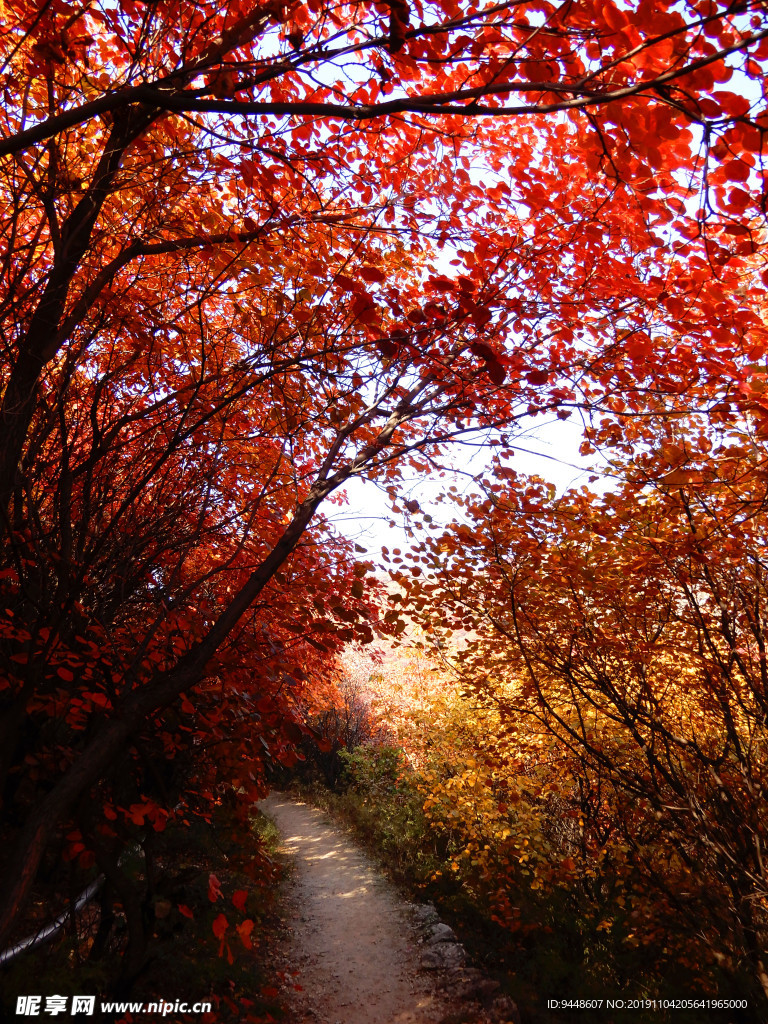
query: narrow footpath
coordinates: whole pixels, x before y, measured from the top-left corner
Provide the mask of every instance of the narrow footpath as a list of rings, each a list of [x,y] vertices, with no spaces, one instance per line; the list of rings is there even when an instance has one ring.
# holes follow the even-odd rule
[[[293,932],[289,954],[291,1024],[440,1024],[448,1010],[431,978],[422,973],[416,935],[403,900],[356,846],[330,824],[322,811],[273,791],[258,807],[276,823],[284,839],[284,850],[294,861],[294,875],[289,898]]]

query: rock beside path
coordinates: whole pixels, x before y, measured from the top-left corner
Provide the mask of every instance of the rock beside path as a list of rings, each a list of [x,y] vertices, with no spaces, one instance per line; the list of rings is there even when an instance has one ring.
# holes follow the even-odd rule
[[[443,995],[444,1001],[451,1007],[440,1024],[521,1024],[519,1010],[511,998],[499,993],[500,985],[483,971],[467,965],[467,954],[450,927],[441,921],[435,908],[430,904],[411,904],[411,914],[420,936],[422,967],[435,974],[436,986]]]

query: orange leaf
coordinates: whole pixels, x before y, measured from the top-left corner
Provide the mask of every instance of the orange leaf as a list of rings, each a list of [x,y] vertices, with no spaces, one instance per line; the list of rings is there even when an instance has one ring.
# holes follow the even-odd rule
[[[250,949],[252,948],[252,941],[250,937],[254,927],[254,921],[247,919],[237,926],[236,930],[245,948]]]

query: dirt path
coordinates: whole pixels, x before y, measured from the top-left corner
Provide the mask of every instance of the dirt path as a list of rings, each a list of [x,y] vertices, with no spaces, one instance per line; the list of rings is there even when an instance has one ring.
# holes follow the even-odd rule
[[[415,936],[403,901],[354,844],[330,824],[322,812],[275,791],[258,806],[275,821],[284,838],[284,848],[296,865],[290,901],[294,929],[289,958],[296,989],[291,1024],[437,1024],[447,1011],[430,980],[419,969],[420,958]]]

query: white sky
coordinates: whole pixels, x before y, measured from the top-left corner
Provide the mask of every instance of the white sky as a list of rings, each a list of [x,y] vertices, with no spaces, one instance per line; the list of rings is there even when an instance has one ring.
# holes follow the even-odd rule
[[[587,459],[578,453],[582,438],[582,425],[576,414],[570,420],[533,419],[528,431],[516,438],[516,444],[527,451],[517,450],[510,464],[517,472],[540,476],[554,484],[558,493],[587,483],[594,473],[595,457]],[[409,540],[403,528],[402,517],[393,515],[385,493],[370,481],[356,479],[345,485],[346,506],[326,507],[325,512],[340,531],[367,548],[370,554],[376,556],[383,546],[405,548],[409,546]],[[471,476],[482,472],[489,449],[481,449],[470,459],[471,452],[464,448],[457,448],[454,464],[464,471],[453,478],[433,479],[414,476],[412,482],[401,487],[403,497],[419,500],[422,510],[430,513],[437,522],[446,522],[454,516],[460,518],[461,509],[444,503],[436,503],[436,497],[452,483],[462,492],[472,486]],[[611,477],[601,477],[589,485],[592,490],[608,490],[611,485]]]

